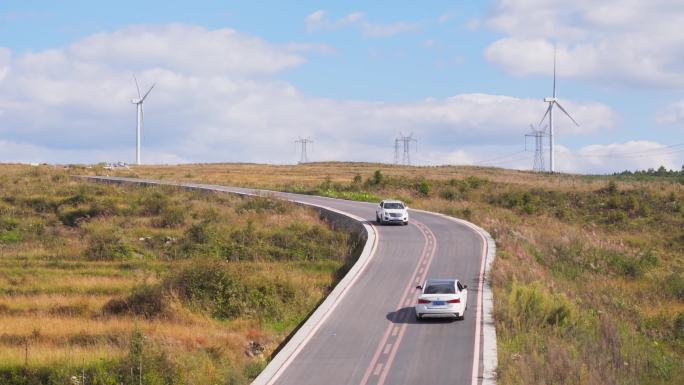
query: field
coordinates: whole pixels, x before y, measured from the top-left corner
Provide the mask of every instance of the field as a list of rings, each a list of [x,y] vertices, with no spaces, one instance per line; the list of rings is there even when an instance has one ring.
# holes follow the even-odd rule
[[[680,384],[684,375],[684,176],[679,172],[664,176],[636,175],[605,176],[545,175],[506,170],[469,167],[408,167],[355,163],[316,163],[294,166],[227,164],[142,167],[116,173],[123,175],[263,188],[369,201],[390,197],[404,200],[412,207],[440,212],[472,221],[488,230],[497,242],[497,257],[490,281],[494,290],[500,384]],[[88,171],[93,174],[115,173],[96,168]]]
[[[142,187],[100,184],[73,180],[69,174],[88,170],[4,165],[0,167],[0,384],[67,384],[82,383],[93,384],[187,384],[245,384],[255,377],[281,342],[297,327],[327,294],[353,257],[357,244],[346,234],[331,230],[313,210],[266,198],[243,199],[226,195],[158,187]]]

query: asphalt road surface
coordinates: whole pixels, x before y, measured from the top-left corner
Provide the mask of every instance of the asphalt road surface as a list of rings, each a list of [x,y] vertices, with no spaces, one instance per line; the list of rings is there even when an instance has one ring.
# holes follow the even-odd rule
[[[410,222],[408,226],[378,226],[375,222],[375,204],[277,192],[280,198],[299,201],[332,208],[363,218],[376,230],[376,247],[367,265],[315,331],[309,335],[301,348],[268,382],[280,385],[323,385],[343,384],[366,385],[386,384],[399,385],[481,384],[483,375],[482,344],[482,281],[486,243],[483,237],[468,226],[431,213],[410,210]],[[414,288],[427,278],[456,278],[468,286],[468,302],[464,320],[433,320],[417,321],[413,307],[420,291]],[[237,193],[255,193],[252,189],[190,184],[183,185]]]

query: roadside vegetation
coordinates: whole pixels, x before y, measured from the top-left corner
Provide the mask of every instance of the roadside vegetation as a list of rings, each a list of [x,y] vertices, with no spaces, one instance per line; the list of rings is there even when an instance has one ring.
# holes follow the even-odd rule
[[[315,163],[296,166],[230,165],[197,165],[137,168],[123,174],[163,179],[186,180],[288,191],[374,202],[386,197],[402,199],[412,207],[435,211],[469,220],[487,229],[497,242],[497,258],[490,278],[494,290],[500,384],[680,384],[684,375],[684,180],[681,172],[649,171],[608,176],[544,175],[516,171],[467,167],[404,167],[356,163]]]
[[[170,188],[99,184],[71,179],[69,174],[86,173],[86,168],[58,169],[47,166],[34,167],[0,165],[0,384],[227,384],[248,384],[263,368],[271,354],[327,294],[352,257],[357,245],[347,234],[331,230],[315,211],[265,197],[244,199],[228,195]]]

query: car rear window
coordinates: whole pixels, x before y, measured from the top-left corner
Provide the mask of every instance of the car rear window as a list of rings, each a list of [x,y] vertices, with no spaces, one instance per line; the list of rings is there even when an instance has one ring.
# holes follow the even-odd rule
[[[425,294],[455,294],[455,289],[453,284],[448,283],[444,283],[442,284],[431,284],[427,286],[425,290]]]
[[[384,206],[385,209],[402,209],[405,207],[400,203],[385,203]]]

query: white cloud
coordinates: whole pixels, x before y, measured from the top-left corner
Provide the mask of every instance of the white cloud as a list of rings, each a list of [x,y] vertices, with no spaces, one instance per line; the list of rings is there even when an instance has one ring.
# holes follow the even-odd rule
[[[364,14],[361,12],[354,12],[336,20],[328,20],[326,17],[326,12],[323,10],[317,10],[306,16],[305,23],[308,31],[325,30],[331,30],[341,28],[359,22],[364,18]]]
[[[552,70],[552,41],[558,42],[558,61],[560,73],[608,85],[673,88],[684,86],[684,80],[681,76],[684,53],[684,36],[679,32],[684,24],[684,3],[678,0],[641,1],[637,0],[607,0],[599,3],[589,0],[566,0],[550,2],[538,0],[500,0],[485,25],[505,35],[487,48],[485,55],[490,62],[518,75],[541,74],[550,74]]]
[[[456,15],[456,13],[451,11],[447,11],[447,12],[442,13],[438,18],[437,20],[439,24],[443,24],[447,23],[453,19]]]
[[[354,12],[335,20],[327,19],[325,10],[318,10],[311,13],[305,17],[305,21],[306,27],[309,32],[320,30],[333,30],[351,26],[359,26],[364,37],[389,37],[416,29],[418,24],[401,21],[389,24],[382,24],[365,21],[365,15],[361,12]]]
[[[265,73],[269,74],[300,65],[304,61],[303,57],[294,54],[281,47],[267,43],[258,38],[248,36],[227,28],[210,30],[200,27],[178,24],[172,24],[159,27],[134,26],[110,33],[100,33],[81,40],[59,53],[53,53],[55,61],[60,62],[62,55],[69,55],[73,63],[82,62],[106,62],[110,67],[121,68],[130,68],[131,64],[140,67],[159,66],[180,72],[217,75],[225,73],[236,75]],[[41,65],[53,65],[46,62],[46,58],[38,58]]]
[[[572,151],[563,146],[557,146],[557,159],[558,169],[564,172],[581,173],[605,173],[620,172],[626,170],[632,170],[652,168],[656,169],[661,166],[671,169],[679,170],[682,162],[680,153],[660,143],[649,141],[628,141],[628,142],[603,145],[597,144],[585,146],[576,151]]]
[[[418,25],[416,23],[402,22],[397,22],[389,24],[380,24],[365,22],[362,26],[362,32],[364,36],[369,37],[390,37],[399,34],[411,31],[417,29]]]
[[[671,104],[663,111],[657,116],[657,122],[663,124],[679,124],[684,123],[684,99],[679,101]]]
[[[476,31],[480,29],[482,23],[480,19],[471,19],[467,21],[465,25],[466,29],[470,30],[471,31]]]
[[[143,161],[148,163],[238,161],[249,162],[290,163],[298,160],[293,141],[297,136],[310,136],[317,142],[311,159],[392,161],[394,139],[399,131],[415,132],[421,148],[415,159],[422,164],[457,163],[479,159],[489,154],[466,151],[484,144],[506,146],[513,142],[521,143],[528,124],[538,121],[544,112],[544,104],[539,100],[484,94],[462,94],[447,98],[398,103],[334,100],[305,96],[290,84],[268,76],[304,62],[305,58],[292,53],[316,51],[305,44],[275,45],[229,30],[206,30],[187,26],[174,25],[158,27],[133,27],[76,41],[66,48],[21,54],[6,63],[10,69],[4,81],[0,83],[0,110],[6,112],[2,115],[0,160],[63,162],[129,161],[134,157],[135,108],[129,101],[137,94],[130,74],[134,69],[143,88],[158,82],[145,105],[145,125],[143,129]],[[590,134],[613,127],[617,119],[614,112],[604,104],[564,101],[564,105],[582,125],[579,129],[559,115],[557,128],[559,137]],[[154,52],[141,58],[137,54],[144,46],[128,45],[133,35],[146,36]],[[178,56],[178,52],[190,52],[199,63],[206,58],[228,64],[193,64]],[[93,47],[97,40],[110,50]],[[168,49],[167,42],[175,38],[174,49]],[[263,64],[264,58],[274,58],[275,63]],[[177,31],[185,31],[186,37],[180,39]],[[223,60],[217,51],[221,51],[230,59]]]
[[[437,44],[437,42],[436,41],[432,39],[428,39],[423,41],[422,45],[427,48],[432,48],[436,46]]]
[[[9,65],[11,58],[11,51],[8,49],[1,47],[0,48],[0,84],[8,74],[10,69]]]

